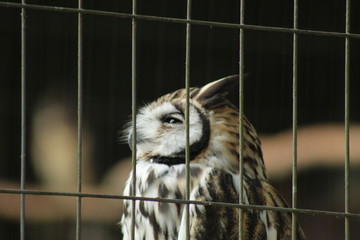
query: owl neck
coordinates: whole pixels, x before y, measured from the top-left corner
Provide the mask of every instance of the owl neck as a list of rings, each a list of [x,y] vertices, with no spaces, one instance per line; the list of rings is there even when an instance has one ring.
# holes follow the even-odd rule
[[[186,163],[186,159],[185,150],[181,150],[183,151],[170,155],[172,156],[162,156],[156,155],[158,156],[153,156],[150,161],[155,163],[164,164],[168,165],[169,166],[181,164],[185,164]],[[191,161],[195,159],[208,145],[209,139],[209,134],[203,134],[202,138],[198,141],[194,143],[190,146],[190,156],[189,160]]]
[[[151,162],[161,164],[165,164],[169,166],[177,165],[180,164],[184,164],[185,162],[185,158],[183,157],[168,157],[160,156],[156,156],[151,159]]]
[[[249,121],[245,117],[244,122],[243,148],[243,162],[244,176],[249,179],[267,180],[267,176],[262,154],[261,143],[259,139],[255,130]],[[237,156],[239,162],[240,160],[240,155],[239,150]]]
[[[223,104],[217,107],[212,109],[215,113],[211,115],[213,125],[212,128],[212,143],[210,147],[210,151],[216,154],[218,158],[222,159],[222,161],[214,161],[213,164],[220,168],[226,169],[232,172],[239,172],[239,166],[240,155],[239,150],[239,110],[228,102],[223,102]],[[267,180],[267,176],[263,159],[260,141],[254,128],[244,115],[243,120],[243,162],[244,176],[248,179],[252,179]]]

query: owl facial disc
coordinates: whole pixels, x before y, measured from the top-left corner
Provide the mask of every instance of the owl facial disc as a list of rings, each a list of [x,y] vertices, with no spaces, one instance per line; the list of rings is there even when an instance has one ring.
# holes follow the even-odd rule
[[[144,156],[152,162],[169,165],[181,164],[185,163],[186,134],[185,115],[185,101],[180,101],[175,104],[168,102],[164,102],[160,104],[152,104],[141,109],[137,117],[137,156]],[[192,160],[208,145],[210,130],[209,122],[205,115],[194,105],[190,104],[190,113],[189,117],[190,135],[189,139],[190,151],[190,160]],[[130,147],[132,144],[132,129],[129,129],[128,140]]]

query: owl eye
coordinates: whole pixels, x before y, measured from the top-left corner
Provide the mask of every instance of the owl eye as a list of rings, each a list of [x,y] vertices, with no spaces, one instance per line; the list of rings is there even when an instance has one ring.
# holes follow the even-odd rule
[[[162,122],[165,123],[174,124],[178,124],[182,123],[182,120],[179,119],[171,116],[167,116],[163,118]]]

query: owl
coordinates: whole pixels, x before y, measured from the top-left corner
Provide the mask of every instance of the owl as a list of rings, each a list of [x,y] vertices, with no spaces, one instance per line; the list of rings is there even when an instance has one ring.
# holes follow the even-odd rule
[[[238,76],[230,76],[210,83],[200,88],[190,88],[189,95],[189,152],[190,200],[232,203],[239,203],[239,110],[226,97],[228,91],[238,80]],[[181,89],[165,95],[139,110],[136,119],[136,176],[135,195],[141,197],[180,199],[184,199],[186,182],[186,166],[185,162],[186,136],[185,114],[186,102],[186,89]],[[252,124],[244,116],[243,127],[243,203],[248,204],[283,207],[287,207],[286,203],[277,191],[270,185],[264,165],[260,141]],[[135,239],[186,239],[186,219],[184,204],[175,203],[137,200],[135,204]],[[189,208],[189,229],[190,239],[239,239],[239,209],[232,207],[191,204]],[[243,209],[243,233],[244,239],[291,239],[291,213],[253,209]],[[124,200],[124,211],[121,222],[124,239],[131,239],[132,200]],[[124,195],[133,195],[132,188],[132,172],[124,188]],[[298,239],[306,239],[299,225],[296,230]],[[127,136],[131,146],[132,140],[132,125],[127,130]]]

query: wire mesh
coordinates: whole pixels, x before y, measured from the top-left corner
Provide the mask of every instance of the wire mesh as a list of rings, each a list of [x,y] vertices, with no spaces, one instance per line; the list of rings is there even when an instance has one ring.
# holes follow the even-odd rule
[[[186,42],[185,65],[185,79],[186,99],[185,114],[186,132],[185,141],[186,145],[185,150],[185,158],[186,170],[185,175],[186,179],[185,200],[190,200],[190,143],[190,91],[190,66],[191,58],[190,60],[191,46],[191,24],[187,22],[186,27]],[[185,208],[185,223],[186,239],[189,240],[190,238],[190,205],[186,203]],[[191,0],[187,0],[187,5],[186,16],[187,20],[191,20]]]
[[[345,213],[349,212],[349,180],[350,158],[350,152],[349,121],[349,102],[350,98],[349,93],[350,77],[349,73],[350,63],[350,39],[345,37],[345,74],[344,78],[345,80],[345,107],[344,105],[345,111],[345,120],[344,118],[345,126],[345,197]],[[346,9],[345,32],[348,33],[350,32],[350,0],[346,0]],[[347,217],[345,217],[345,234],[344,239],[350,239],[350,219]]]
[[[243,180],[244,170],[243,166],[244,158],[244,129],[243,125],[244,119],[243,120],[244,114],[243,116],[244,110],[244,100],[243,102],[244,96],[244,29],[240,29],[239,32],[239,182],[239,204],[243,204],[244,188]],[[243,210],[241,207],[239,210],[239,238],[240,240],[244,239],[243,222],[244,222],[243,217]],[[245,0],[240,0],[240,24],[244,26],[245,14]]]
[[[0,7],[8,7],[21,8],[21,132],[21,184],[20,189],[0,189],[0,193],[17,194],[21,195],[20,230],[20,239],[25,240],[25,207],[26,195],[68,196],[77,198],[76,231],[76,239],[81,239],[81,208],[82,198],[104,198],[132,200],[133,208],[131,238],[135,240],[135,212],[136,200],[176,203],[185,204],[187,237],[189,240],[189,204],[195,204],[239,208],[239,239],[242,239],[242,209],[251,209],[271,210],[292,213],[292,239],[296,239],[297,214],[325,215],[339,217],[343,217],[345,221],[345,239],[350,239],[350,218],[360,218],[360,214],[350,212],[349,205],[349,171],[350,167],[349,126],[349,88],[350,76],[349,72],[350,60],[350,39],[360,39],[360,34],[354,34],[350,32],[350,0],[346,0],[346,32],[332,32],[298,29],[298,1],[294,0],[294,11],[293,28],[288,28],[248,25],[244,23],[245,0],[240,1],[240,24],[195,20],[191,19],[191,0],[187,0],[187,15],[186,19],[150,16],[137,14],[136,0],[133,0],[132,14],[83,9],[81,0],[78,3],[78,8],[65,8],[28,4],[24,0],[20,3],[12,3],[0,2]],[[239,120],[240,126],[242,126],[244,109],[243,102],[244,86],[243,88],[244,70],[244,30],[279,32],[293,34],[293,150],[292,173],[292,208],[269,207],[243,204],[242,185],[243,163],[242,145],[243,128],[240,128],[239,148],[240,156],[240,185],[239,204],[197,201],[190,200],[189,151],[189,98],[190,76],[191,25],[208,26],[239,29],[239,78],[240,83]],[[26,148],[26,28],[26,9],[73,13],[78,15],[78,149],[78,176],[77,193],[26,190],[25,186]],[[124,196],[105,194],[91,194],[82,192],[82,97],[82,17],[86,14],[132,19],[132,112],[133,132],[132,149],[133,183],[132,196]],[[136,196],[136,110],[137,106],[136,99],[136,83],[137,75],[136,62],[137,20],[156,21],[181,24],[186,24],[186,49],[185,70],[186,102],[186,173],[186,190],[185,199],[168,199],[141,197]],[[345,115],[344,119],[345,125],[345,208],[344,212],[327,211],[297,208],[297,93],[298,79],[297,75],[298,43],[298,38],[300,34],[317,36],[345,38]]]
[[[293,140],[293,156],[292,167],[292,208],[297,208],[297,112],[298,114],[297,108],[298,96],[297,91],[298,87],[297,80],[297,74],[298,62],[297,64],[298,56],[298,36],[296,32],[293,35],[293,106],[292,104],[293,112],[293,128],[292,132]],[[298,30],[298,1],[294,0],[293,5],[294,3],[293,16],[293,28]],[[297,215],[293,211],[292,216],[292,240],[296,240],[297,238],[296,233],[297,227]]]
[[[330,37],[345,38],[356,39],[360,39],[360,34],[354,33],[349,33],[329,31],[310,30],[302,29],[298,29],[279,27],[244,24],[243,25],[239,24],[222,22],[211,21],[195,20],[192,19],[190,20],[178,18],[165,17],[153,16],[137,14],[135,15],[126,13],[106,11],[95,10],[89,9],[81,9],[62,7],[56,7],[39,5],[31,4],[24,4],[4,2],[0,2],[0,7],[5,7],[20,8],[36,10],[49,11],[59,12],[74,13],[80,13],[92,15],[122,18],[161,22],[184,24],[190,23],[191,25],[206,26],[237,29],[241,29],[261,31],[272,32],[287,33],[291,34],[295,33],[299,34],[317,36]]]
[[[360,213],[349,213],[333,211],[318,210],[312,209],[298,208],[296,209],[280,207],[274,207],[258,205],[229,203],[219,202],[198,201],[192,200],[176,199],[158,198],[150,197],[128,196],[111,194],[89,193],[68,192],[52,191],[24,190],[18,189],[0,189],[0,193],[9,194],[13,194],[20,195],[18,194],[32,195],[45,196],[43,195],[54,196],[74,197],[91,198],[114,199],[149,201],[169,203],[190,204],[194,204],[208,206],[214,206],[235,208],[250,209],[262,210],[284,212],[294,212],[300,214],[331,216],[336,217],[343,218],[347,217],[352,218],[360,218]]]
[[[136,146],[137,140],[137,126],[136,122],[137,102],[136,92],[137,88],[137,34],[137,23],[135,17],[132,20],[132,37],[131,41],[132,49],[131,54],[132,60],[131,64],[132,70],[132,127],[133,125],[132,132],[132,171],[133,169],[132,176],[132,193],[135,197],[137,193],[136,190],[136,160],[137,150]],[[135,239],[135,215],[136,203],[135,198],[132,202],[131,228],[131,233],[130,235],[131,239]],[[135,15],[137,14],[137,0],[132,0],[132,14]]]
[[[77,18],[78,16],[77,43],[77,87],[77,131],[77,192],[82,192],[82,162],[83,130],[83,109],[82,105],[83,93],[82,81],[83,81],[82,71],[83,59],[82,61],[83,50],[82,52],[83,46],[83,29],[82,31],[83,23],[83,18],[82,13],[79,12]],[[77,198],[76,215],[76,240],[81,240],[81,221],[82,203],[82,199],[79,195]],[[82,7],[82,0],[78,0],[78,8],[81,9]]]
[[[22,7],[21,12],[21,164],[20,189],[23,190],[25,189],[26,175],[25,177],[26,157],[26,99],[26,9]],[[26,196],[22,193],[20,196],[20,239],[23,240],[25,239],[25,200]],[[25,4],[25,0],[22,0],[22,4]]]

